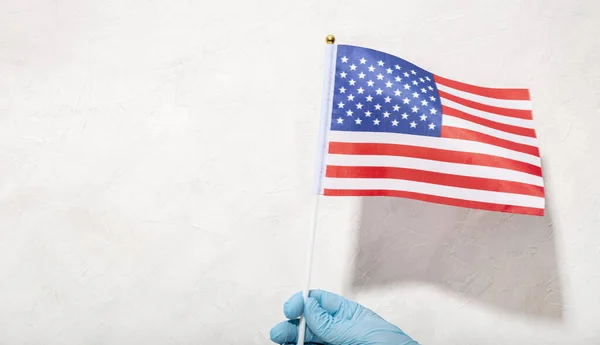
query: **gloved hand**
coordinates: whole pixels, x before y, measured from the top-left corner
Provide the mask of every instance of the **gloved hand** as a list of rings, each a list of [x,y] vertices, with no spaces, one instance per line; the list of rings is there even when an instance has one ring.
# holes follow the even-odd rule
[[[278,324],[271,330],[270,335],[272,341],[279,344],[295,344],[297,341],[299,318],[303,311],[306,319],[307,326],[305,342],[310,343],[330,345],[419,345],[397,327],[389,323],[372,311],[353,301],[348,300],[341,296],[329,292],[318,290],[312,290],[305,306],[301,293],[294,294],[284,305],[284,314],[289,320]]]

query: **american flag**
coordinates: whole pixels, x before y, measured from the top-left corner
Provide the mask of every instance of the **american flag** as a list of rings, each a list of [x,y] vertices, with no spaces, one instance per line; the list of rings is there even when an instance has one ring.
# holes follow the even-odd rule
[[[469,208],[543,216],[545,201],[540,157],[532,116],[530,97],[528,89],[500,89],[475,86],[440,77],[398,57],[371,49],[345,45],[336,45],[332,56],[331,87],[327,98],[329,114],[326,118],[325,151],[321,168],[320,193],[332,196],[394,196]]]

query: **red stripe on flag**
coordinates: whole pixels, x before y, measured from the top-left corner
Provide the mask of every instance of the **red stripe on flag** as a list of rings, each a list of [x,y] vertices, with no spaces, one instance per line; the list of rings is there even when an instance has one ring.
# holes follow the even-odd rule
[[[477,209],[510,213],[524,214],[540,216],[544,216],[544,210],[536,208],[528,207],[505,205],[481,202],[442,197],[425,194],[392,190],[347,190],[325,189],[322,195],[331,196],[385,196],[406,198],[454,206]]]
[[[434,75],[435,82],[454,89],[486,97],[508,100],[530,100],[529,90],[525,89],[505,89],[489,88],[477,86],[459,82]]]
[[[464,99],[450,94],[440,90],[438,90],[440,97],[447,99],[471,108],[487,112],[505,116],[523,119],[532,120],[532,111],[530,110],[511,109],[493,106],[488,105]]]
[[[435,172],[414,169],[391,167],[361,167],[339,166],[327,166],[326,176],[334,178],[384,178],[414,181],[455,187],[508,193],[528,195],[540,197],[544,197],[544,187],[537,186],[524,183],[477,177],[464,176]]]
[[[538,176],[542,176],[542,172],[541,167],[531,164],[498,156],[474,153],[456,151],[396,144],[358,143],[330,142],[328,150],[329,154],[368,155],[397,156],[425,159],[453,163],[484,166],[508,169],[522,172]]]
[[[536,134],[534,129],[510,125],[497,122],[493,121],[469,114],[453,108],[446,106],[442,106],[443,114],[449,115],[482,125],[487,127],[514,134],[529,137],[536,138]]]
[[[459,128],[448,126],[442,126],[441,136],[445,138],[461,139],[485,143],[528,154],[539,157],[539,150],[537,147],[513,142],[508,140],[502,139],[475,131]]]

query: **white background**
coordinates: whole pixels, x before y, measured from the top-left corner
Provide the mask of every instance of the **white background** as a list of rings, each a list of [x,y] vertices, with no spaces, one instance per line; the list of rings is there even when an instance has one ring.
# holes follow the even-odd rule
[[[287,4],[283,1],[2,0],[0,8],[0,344],[268,344],[269,328],[282,318],[282,302],[303,284],[306,235],[312,204],[311,190],[319,114],[325,34],[335,33],[339,43],[362,45],[398,55],[440,75],[480,85],[530,88],[543,160],[549,214],[540,218],[471,211],[401,199],[325,198],[320,211],[313,285],[341,293],[372,308],[424,344],[600,344],[600,201],[598,175],[600,108],[600,6],[597,0],[475,1],[301,1]]]

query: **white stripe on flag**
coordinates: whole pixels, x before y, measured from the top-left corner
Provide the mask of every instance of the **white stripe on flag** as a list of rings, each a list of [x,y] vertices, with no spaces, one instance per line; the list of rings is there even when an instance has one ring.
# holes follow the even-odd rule
[[[495,114],[468,107],[450,100],[446,99],[442,97],[441,99],[442,105],[482,118],[500,123],[521,127],[528,128],[534,128],[534,124],[532,120],[516,118],[502,115]]]
[[[381,167],[404,168],[420,170],[464,176],[485,178],[524,183],[543,187],[543,181],[542,177],[529,174],[523,172],[500,168],[444,162],[417,158],[393,156],[363,155],[329,154],[327,157],[327,165],[338,166],[361,167]]]
[[[459,90],[446,86],[436,83],[437,87],[439,90],[458,97],[468,100],[487,105],[511,109],[528,110],[532,110],[531,101],[527,100],[507,100],[503,99],[491,98]]]
[[[411,192],[458,199],[498,204],[538,208],[544,209],[544,198],[526,195],[461,188],[406,180],[362,178],[330,178],[326,177],[324,181],[324,188],[328,189],[349,190],[390,190]]]
[[[449,115],[444,114],[442,119],[444,126],[448,126],[470,130],[507,140],[517,143],[528,145],[532,146],[537,147],[537,139],[532,137],[522,136],[487,127],[479,124]]]
[[[395,133],[351,132],[353,131],[339,131],[331,130],[329,133],[329,142],[366,143],[398,144],[454,151],[486,154],[515,160],[538,166],[541,166],[541,158],[528,154],[511,150],[501,147],[479,142],[473,141],[449,138],[437,138],[415,135]]]

